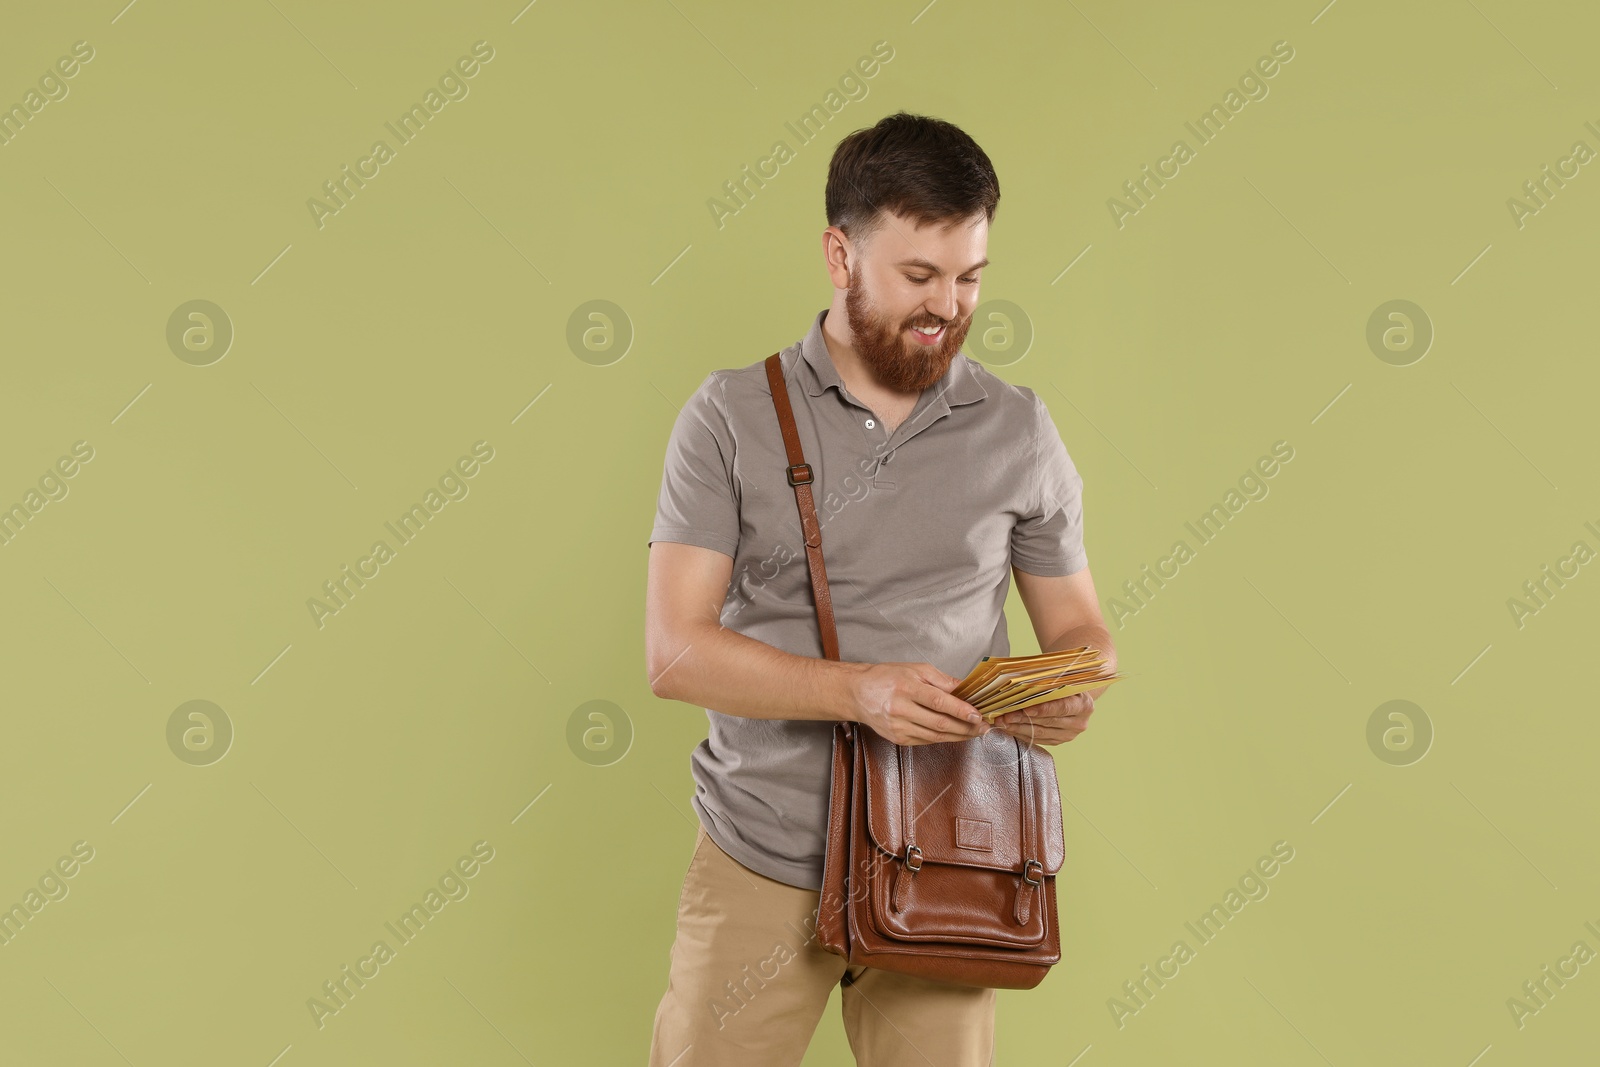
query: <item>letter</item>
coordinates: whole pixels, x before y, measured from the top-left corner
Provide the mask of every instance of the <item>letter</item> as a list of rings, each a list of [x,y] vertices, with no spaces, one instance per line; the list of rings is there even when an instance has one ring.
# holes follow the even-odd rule
[[[1556,164],[1556,170],[1564,177],[1570,179],[1576,176],[1579,171],[1580,164],[1570,156],[1558,160]],[[1572,168],[1570,172],[1566,170],[1564,164],[1572,163]]]
[[[1186,542],[1180,540],[1173,547],[1173,552],[1177,555],[1179,564],[1185,564],[1195,558],[1196,553],[1188,546]]]
[[[481,62],[486,64],[495,58],[495,49],[484,40],[480,40],[475,42],[472,48],[472,54]]]
[[[397,557],[395,551],[390,548],[387,543],[380,540],[373,543],[373,545],[370,551],[376,556],[380,565],[384,565]]]
[[[1130,617],[1137,614],[1137,609],[1131,607],[1114,597],[1109,599],[1106,604],[1106,612],[1120,631],[1125,625],[1124,617]]]
[[[1270,92],[1269,85],[1254,74],[1247,71],[1239,80],[1239,86],[1251,100],[1257,100],[1264,99]]]
[[[797,957],[794,951],[786,944],[780,941],[775,945],[774,954],[778,956],[778,965],[780,966]]]
[[[1282,863],[1286,864],[1294,858],[1295,854],[1295,849],[1286,841],[1281,840],[1274,842],[1272,852]]]
[[[1556,572],[1563,578],[1570,579],[1577,576],[1579,569],[1578,565],[1570,556],[1559,558],[1556,563],[1555,568]],[[1563,565],[1569,563],[1573,564],[1571,571],[1569,573]]]
[[[1526,980],[1522,985],[1523,990],[1530,1000],[1532,1000],[1537,1007],[1541,1008],[1547,1006],[1544,1000],[1540,998],[1535,990],[1534,984]]]
[[[891,44],[885,40],[876,42],[873,47],[872,54],[876,56],[884,65],[889,62],[895,57],[895,52]]]
[[[323,229],[325,224],[323,220],[324,216],[336,215],[339,209],[325,204],[315,198],[309,198],[306,203],[315,224],[318,230]]]
[[[1125,227],[1124,218],[1137,214],[1137,209],[1132,207],[1113,197],[1105,202],[1113,221],[1119,230]]]
[[[1167,178],[1173,178],[1179,173],[1180,167],[1170,155],[1157,160],[1156,169],[1158,173]],[[1169,173],[1163,165],[1170,162],[1173,164],[1173,168]]]
[[[1146,198],[1140,196],[1140,189],[1130,180],[1126,180],[1123,184],[1123,189],[1131,200],[1141,208],[1147,206],[1145,202]]]
[[[339,1009],[325,1004],[313,997],[307,999],[307,1006],[318,1029],[322,1029],[325,1025],[323,1020],[325,1016],[336,1015]]]
[[[1293,47],[1285,40],[1281,40],[1274,43],[1272,50],[1272,54],[1280,61],[1285,64],[1289,63],[1294,58],[1295,54]]]
[[[1524,1027],[1523,1016],[1537,1014],[1538,1009],[1527,1005],[1514,997],[1507,999],[1506,1004],[1517,1027],[1520,1031]]]
[[[369,179],[374,178],[379,173],[380,167],[372,157],[368,156],[358,160],[356,166],[356,171],[361,177]],[[366,170],[365,165],[369,163],[373,165],[370,173]]]
[[[874,77],[878,73],[879,67],[876,61],[870,57],[863,57],[856,62],[855,67],[862,77],[869,79]]]
[[[439,78],[438,84],[450,100],[457,101],[465,98],[470,92],[470,86],[452,72],[448,71]]]
[[[846,106],[847,102],[836,90],[830,89],[825,95],[822,106],[826,108],[830,114],[836,115]]]
[[[1156,966],[1156,971],[1169,980],[1176,977],[1180,972],[1180,967],[1172,957],[1164,957],[1157,961]],[[1172,963],[1172,970],[1169,972],[1165,969],[1164,964]]]
[[[77,862],[69,856],[62,856],[55,862],[55,868],[63,877],[70,878],[75,876],[78,872],[80,868]]]
[[[1147,197],[1153,196],[1153,192],[1149,188],[1148,183],[1154,181],[1157,189],[1164,188],[1165,183],[1160,176],[1152,172],[1149,164],[1143,164],[1141,169],[1145,177],[1137,183],[1139,187]]]
[[[1274,443],[1272,454],[1276,456],[1285,464],[1294,458],[1294,449],[1288,442],[1281,440]]]
[[[1255,868],[1263,877],[1268,878],[1275,876],[1279,869],[1277,862],[1270,856],[1262,856],[1256,861]]]
[[[396,932],[403,940],[408,942],[420,933],[432,916],[432,912],[425,905],[414,903],[409,910],[396,920],[400,927]]]
[[[456,461],[455,468],[463,477],[470,478],[475,477],[480,468],[476,460],[469,456],[463,456]]]
[[[1153,591],[1149,590],[1147,583],[1153,581],[1157,591],[1165,586],[1159,575],[1153,572],[1148,564],[1143,564],[1141,570],[1145,576],[1139,583],[1139,588],[1146,593],[1146,597],[1153,597]]]
[[[85,40],[80,40],[73,45],[72,50],[72,54],[85,64],[93,60],[96,54],[92,46]]]
[[[52,502],[62,499],[68,494],[68,488],[65,482],[52,473],[48,472],[41,476],[38,483],[40,489]]]
[[[350,572],[349,564],[341,565],[342,576],[335,585],[346,599],[353,599],[354,593],[365,587],[365,583],[360,577]],[[350,589],[348,582],[355,582],[355,590]]]
[[[344,599],[339,596],[339,590],[335,587],[331,581],[324,581],[322,588],[325,594],[337,604],[341,609],[347,605]]]
[[[1225,127],[1228,120],[1231,116],[1229,112],[1221,105],[1214,104],[1211,109],[1202,116],[1198,121],[1200,129],[1210,135],[1204,138],[1210,140],[1220,133]],[[1212,131],[1207,121],[1216,121],[1216,130]],[[1199,129],[1196,134],[1200,135]]]
[[[866,97],[869,91],[867,84],[850,73],[846,73],[838,80],[839,89],[852,101],[858,101]]]
[[[481,462],[486,463],[492,461],[495,457],[495,452],[492,445],[485,440],[480,440],[473,444],[472,452]]]
[[[1224,894],[1223,903],[1230,912],[1236,914],[1244,908],[1248,902],[1244,896],[1236,889],[1231,888]]]
[[[1141,996],[1139,990],[1138,991],[1130,980],[1123,983],[1123,990],[1133,1001],[1141,1007],[1146,1006],[1145,998]]]
[[[375,142],[372,148],[372,152],[376,156],[380,167],[395,158],[397,153],[384,141],[380,140]]]
[[[1556,970],[1565,978],[1570,979],[1574,977],[1578,974],[1580,965],[1569,956],[1558,960],[1556,964]],[[1569,973],[1563,965],[1568,963],[1572,963],[1572,968]]]
[[[408,142],[420,133],[432,116],[432,112],[421,104],[413,104],[412,108],[398,120],[400,128],[397,133]],[[407,125],[408,121],[416,127],[412,133]]]
[[[23,98],[23,104],[28,110],[34,114],[40,113],[49,101],[35,90],[29,89],[25,94]]]
[[[1557,991],[1565,986],[1565,982],[1559,977],[1552,973],[1549,965],[1545,964],[1541,969],[1543,976],[1537,983],[1546,994],[1547,998],[1553,998],[1553,991],[1548,988],[1548,983],[1552,982],[1556,983]]]
[[[464,77],[469,78],[476,76],[480,69],[478,63],[470,57],[462,57],[456,61],[455,66],[456,70]]]
[[[456,862],[455,867],[464,877],[470,878],[475,877],[481,868],[475,859],[470,856],[463,856]]]
[[[773,154],[777,157],[780,166],[785,165],[796,157],[795,151],[788,146],[786,142],[781,140],[774,143],[772,147]]]
[[[380,970],[380,965],[375,962],[371,956],[359,958],[355,966],[355,970],[360,976],[369,980],[377,976]],[[369,963],[373,966],[370,973],[364,969],[364,965]]]
[[[1547,206],[1545,200],[1540,197],[1532,181],[1525,181],[1522,187],[1523,191],[1534,204],[1540,208]]]
[[[372,571],[370,573],[365,569],[364,564],[373,562],[371,556],[363,556],[358,559],[356,565],[357,572],[363,577],[369,579],[376,577],[379,572],[379,566],[374,562]]]
[[[53,73],[47,73],[40,77],[38,84],[40,88],[51,101],[59,101],[66,98],[70,90],[67,84]]]
[[[1153,973],[1149,964],[1144,964],[1141,969],[1144,977],[1138,980],[1138,987],[1149,996],[1153,996],[1153,992],[1164,988],[1165,983],[1157,974]],[[1150,990],[1147,983],[1151,981],[1155,982],[1155,990]]]
[[[65,78],[72,78],[77,74],[80,68],[77,62],[73,59],[69,57],[63,56],[56,61],[54,65],[56,70]]]
[[[72,855],[78,858],[79,861],[86,864],[94,859],[95,855],[95,850],[86,840],[79,840],[73,844],[71,851]]]
[[[38,891],[30,888],[23,896],[23,903],[30,912],[36,914],[46,906],[48,902]]]
[[[380,940],[374,943],[372,951],[378,958],[380,966],[384,965],[395,957],[395,951],[388,946],[387,943]]]
[[[1229,89],[1223,99],[1223,103],[1230,113],[1236,114],[1246,106],[1247,100],[1239,94],[1237,90]]]
[[[1557,590],[1564,588],[1565,583],[1556,575],[1549,573],[1550,569],[1548,564],[1541,565],[1542,576],[1537,582],[1540,592],[1544,593],[1547,599],[1553,598],[1554,590],[1550,589],[1547,583],[1554,582]]]
[[[1266,483],[1259,478],[1253,473],[1247,473],[1239,479],[1239,486],[1251,501],[1258,501],[1266,498],[1270,491]]]
[[[423,897],[423,905],[430,913],[437,915],[445,907],[448,902],[438,891],[430,888]]]
[[[58,901],[65,898],[70,890],[66,882],[52,872],[48,872],[40,877],[38,884],[42,893],[52,901]]]
[[[447,105],[448,101],[435,89],[430,88],[425,94],[423,100],[424,105],[430,113],[436,115]]]
[[[24,505],[34,514],[39,513],[47,505],[48,501],[35,490],[31,489],[25,493],[23,500]]]
[[[55,468],[64,478],[71,478],[75,476],[79,469],[77,462],[70,457],[65,455],[58,458],[55,464]]]
[[[1590,549],[1586,542],[1581,540],[1574,543],[1572,547],[1572,552],[1580,566],[1585,564],[1595,558],[1595,554],[1594,550]]]
[[[1595,157],[1595,151],[1589,147],[1585,141],[1580,140],[1574,143],[1572,147],[1572,153],[1580,166],[1585,165]]]
[[[7,143],[21,132],[26,125],[30,117],[27,111],[20,105],[14,104],[8,111],[0,112],[0,143]],[[9,120],[15,127],[16,133],[8,133],[5,125]]]
[[[748,164],[741,166],[742,177],[737,182],[737,187],[746,199],[753,199],[754,191],[750,189],[749,182],[754,182],[757,190],[765,187],[765,182],[757,175],[750,173],[750,168]]]
[[[361,977],[351,972],[348,964],[341,965],[342,977],[338,979],[336,984],[347,999],[353,998],[353,993],[365,987],[365,983]],[[348,986],[349,982],[355,982],[355,987],[354,991]]]
[[[821,134],[823,128],[831,116],[829,112],[821,105],[813,105],[811,109],[798,120],[799,128],[791,127],[804,142],[808,142]],[[816,126],[816,132],[812,131],[810,125],[814,121]]]
[[[1222,504],[1215,504],[1199,520],[1199,529],[1193,529],[1197,536],[1202,538],[1203,543],[1208,543],[1223,530],[1228,520],[1237,509],[1232,512]],[[1213,532],[1207,522],[1215,523],[1216,528]],[[1203,530],[1209,536],[1201,535]],[[1237,496],[1236,492],[1230,491],[1233,495]]]
[[[403,543],[408,543],[420,534],[421,530],[431,516],[427,510],[420,504],[414,504],[410,511],[406,512],[397,520],[400,525],[399,530],[387,523],[389,527]],[[408,524],[408,521],[416,527],[414,532]]]
[[[1146,605],[1146,601],[1140,598],[1139,594],[1140,590],[1131,580],[1125,580],[1123,584],[1123,592],[1137,605],[1142,608]]]
[[[308,598],[306,605],[318,630],[324,629],[323,617],[337,615],[338,609],[330,607],[315,598]]]
[[[1549,198],[1553,198],[1553,192],[1549,189],[1548,182],[1555,182],[1557,191],[1565,187],[1565,183],[1557,176],[1551,173],[1549,165],[1545,164],[1542,168],[1544,176],[1538,183],[1541,190]]]
[[[1205,936],[1209,929],[1207,925],[1208,921],[1216,925],[1216,933],[1220,933],[1232,916],[1232,912],[1221,904],[1213,904],[1210,910],[1202,915],[1198,921],[1199,927],[1195,931],[1198,936],[1203,936],[1206,941],[1210,940],[1216,935]]]
[[[1119,1030],[1124,1028],[1127,1018],[1136,1015],[1139,1009],[1131,1007],[1114,998],[1108,998],[1107,1006]]]
[[[726,1021],[726,1017],[737,1014],[737,1009],[731,1009],[721,1003],[714,1001],[708,1001],[708,1005],[717,1023],[718,1030],[724,1028]]]
[[[453,873],[446,873],[440,877],[438,884],[450,901],[458,901],[464,899],[470,892],[470,886],[459,878]]]
[[[1195,158],[1196,152],[1188,146],[1185,141],[1180,140],[1174,143],[1172,150],[1180,167]]]
[[[706,204],[718,229],[722,229],[725,224],[724,218],[738,214],[738,209],[730,207],[715,197],[707,199]]]
[[[473,855],[477,857],[481,863],[487,864],[495,858],[495,851],[491,845],[485,840],[481,840],[474,843],[473,848]]]
[[[1269,456],[1263,456],[1257,460],[1255,467],[1263,477],[1268,478],[1274,477],[1278,470],[1278,464]]]
[[[440,488],[453,501],[464,499],[470,493],[470,488],[467,483],[457,476],[452,470],[441,476],[438,483]]]
[[[1252,872],[1242,875],[1238,883],[1240,888],[1251,901],[1258,901],[1264,899],[1270,892],[1270,887]]]
[[[1594,951],[1588,946],[1586,942],[1580,940],[1572,946],[1573,955],[1577,957],[1577,961],[1580,966],[1586,965],[1595,955]]]
[[[423,503],[431,513],[436,514],[441,511],[448,501],[440,495],[438,491],[431,488],[424,494]]]
[[[1271,79],[1278,73],[1279,69],[1277,62],[1269,56],[1262,56],[1255,62],[1255,69],[1260,73],[1263,78]]]
[[[756,967],[758,975],[763,979],[770,980],[775,979],[780,972],[780,967],[770,956],[757,963]],[[772,964],[770,974],[768,970],[768,964]]]

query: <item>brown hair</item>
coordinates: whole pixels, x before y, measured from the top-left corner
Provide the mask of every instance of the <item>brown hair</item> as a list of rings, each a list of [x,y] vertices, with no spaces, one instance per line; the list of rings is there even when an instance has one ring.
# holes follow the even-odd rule
[[[881,223],[880,209],[925,224],[970,218],[981,211],[992,222],[1000,195],[998,180],[989,158],[973,139],[953,123],[901,111],[881,119],[875,126],[854,131],[838,143],[829,166],[825,195],[826,219],[856,241],[867,241]]]

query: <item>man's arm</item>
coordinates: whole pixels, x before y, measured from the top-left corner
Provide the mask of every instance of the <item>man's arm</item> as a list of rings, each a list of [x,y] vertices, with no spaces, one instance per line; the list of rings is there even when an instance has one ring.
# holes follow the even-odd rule
[[[1031,620],[1042,653],[1088,645],[1103,653],[1113,671],[1117,664],[1117,654],[1099,607],[1090,569],[1086,566],[1071,574],[1060,576],[1038,576],[1013,567],[1017,589]],[[997,717],[996,724],[1015,736],[1041,744],[1053,745],[1071,740],[1085,729],[1096,699],[1109,687],[1102,687],[1050,701]]]
[[[650,689],[657,695],[748,718],[860,721],[899,744],[962,740],[987,731],[988,726],[970,705],[948,694],[960,682],[929,664],[868,664],[793,655],[721,626],[720,615],[734,560],[725,553],[694,545],[658,541],[650,544],[645,640]]]

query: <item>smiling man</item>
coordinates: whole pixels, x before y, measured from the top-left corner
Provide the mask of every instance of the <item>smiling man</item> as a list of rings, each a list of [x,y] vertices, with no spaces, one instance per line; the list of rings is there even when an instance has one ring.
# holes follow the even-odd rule
[[[669,439],[650,546],[646,618],[647,669],[654,694],[705,708],[710,731],[691,756],[699,831],[681,892],[667,988],[654,1018],[651,1065],[799,1064],[833,988],[840,985],[845,1030],[858,1065],[989,1065],[993,1055],[995,992],[858,966],[822,949],[814,934],[826,843],[832,730],[836,721],[856,721],[901,745],[965,742],[991,729],[970,705],[949,693],[981,657],[1010,654],[1004,607],[1012,574],[1043,652],[1089,644],[1117,658],[1098,606],[1083,544],[1082,482],[1040,397],[1005,381],[960,351],[974,314],[1000,187],[988,157],[968,135],[948,122],[901,112],[844,138],[829,164],[822,249],[834,297],[780,360],[817,501],[841,661],[824,658],[788,465],[762,360],[709,374],[685,404]],[[1041,745],[1070,741],[1086,727],[1098,689],[1004,716],[995,728]]]

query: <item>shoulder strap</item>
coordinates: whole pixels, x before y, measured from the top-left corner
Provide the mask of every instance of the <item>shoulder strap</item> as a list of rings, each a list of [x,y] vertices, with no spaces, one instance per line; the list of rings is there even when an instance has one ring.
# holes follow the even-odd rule
[[[789,465],[786,469],[789,484],[794,488],[803,534],[825,658],[836,660],[840,658],[832,605],[821,548],[821,537],[810,486],[813,480],[812,468],[805,462],[782,371],[780,353],[775,353],[764,362]]]

